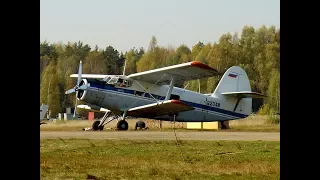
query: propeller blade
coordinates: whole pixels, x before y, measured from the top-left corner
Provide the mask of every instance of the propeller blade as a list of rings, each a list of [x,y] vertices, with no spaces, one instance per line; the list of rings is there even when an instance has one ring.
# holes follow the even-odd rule
[[[77,85],[79,85],[82,77],[82,61],[80,61],[78,73],[78,78]]]
[[[82,76],[82,61],[80,61],[78,72],[77,86],[79,86]],[[76,92],[76,99],[74,113],[73,117],[75,118],[77,106],[77,101],[78,93],[78,89]]]
[[[74,87],[73,89],[70,89],[65,92],[65,94],[69,94],[75,92],[75,91]]]
[[[77,106],[77,101],[78,91],[76,91],[76,100],[75,105],[73,118],[74,116],[75,118]]]

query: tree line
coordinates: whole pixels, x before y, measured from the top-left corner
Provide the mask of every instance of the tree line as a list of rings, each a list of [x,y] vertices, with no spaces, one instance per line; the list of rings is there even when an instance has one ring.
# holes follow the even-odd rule
[[[267,114],[280,113],[280,29],[276,29],[275,26],[267,27],[264,25],[255,30],[252,26],[243,26],[240,38],[237,32],[233,34],[229,33],[223,34],[217,42],[209,43],[205,44],[200,41],[190,48],[182,43],[178,48],[158,46],[156,37],[152,36],[148,49],[138,48],[133,48],[126,52],[120,52],[110,45],[102,49],[97,46],[93,48],[81,41],[73,43],[68,42],[67,44],[58,43],[40,42],[40,103],[48,104],[52,116],[56,116],[58,113],[66,111],[65,107],[74,107],[75,99],[75,94],[64,95],[64,92],[73,87],[76,83],[76,78],[70,78],[70,74],[77,73],[80,60],[83,62],[83,73],[106,74],[122,74],[125,60],[126,64],[125,74],[128,75],[134,73],[192,61],[199,61],[216,69],[223,74],[230,66],[240,66],[247,72],[250,82],[252,90],[269,96],[264,99],[253,99],[253,112],[263,114]],[[200,93],[212,93],[220,80],[221,76],[200,79]],[[176,86],[199,92],[199,84],[197,80],[181,83]]]

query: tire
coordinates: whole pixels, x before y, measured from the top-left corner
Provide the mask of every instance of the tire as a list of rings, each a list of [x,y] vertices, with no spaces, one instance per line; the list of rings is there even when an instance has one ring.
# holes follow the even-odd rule
[[[117,125],[117,129],[120,130],[128,130],[128,123],[124,120],[120,120],[122,121],[118,121]]]
[[[99,129],[100,130],[102,131],[104,128],[104,126],[100,126]]]
[[[100,128],[102,127],[99,127],[100,121],[96,121],[94,122],[93,122],[92,126],[92,130],[97,131],[98,130],[102,130]],[[102,128],[103,130],[103,127]]]
[[[138,128],[140,129],[144,129],[146,126],[145,122],[141,121],[137,121],[136,124],[135,129],[139,129]]]

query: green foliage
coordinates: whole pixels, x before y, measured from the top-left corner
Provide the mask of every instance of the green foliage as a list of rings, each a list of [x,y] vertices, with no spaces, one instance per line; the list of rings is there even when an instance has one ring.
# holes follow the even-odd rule
[[[267,102],[270,106],[273,112],[280,112],[280,73],[278,70],[274,69],[271,73],[271,79],[270,79],[268,88],[267,93],[268,97]]]
[[[268,115],[270,111],[270,107],[269,104],[265,104],[263,105],[262,106],[259,110],[258,113],[260,115]]]
[[[58,54],[57,53],[54,45],[48,45],[50,44],[46,41],[45,41],[41,43],[40,41],[40,58],[44,56],[48,56],[51,59],[56,59]]]
[[[106,74],[106,67],[104,63],[104,57],[102,53],[96,50],[88,53],[87,57],[85,59],[83,67],[83,73],[90,74]]]
[[[118,51],[111,46],[108,46],[102,53],[104,57],[104,61],[107,75],[108,74],[122,74],[122,72],[120,72],[120,66],[121,68],[124,64],[124,59],[120,59],[120,55]]]
[[[136,73],[137,71],[137,63],[141,58],[144,54],[144,49],[142,48],[139,49],[139,52],[137,49],[133,48],[134,49],[128,50],[130,51],[125,53],[126,65],[125,74],[128,75],[133,74],[131,73]]]
[[[50,110],[51,110],[51,116],[55,117],[60,110],[60,97],[58,83],[58,77],[56,71],[56,66],[54,62],[50,62],[50,63],[46,68],[44,72],[40,88],[40,103],[46,104],[48,105]]]
[[[267,121],[270,123],[275,124],[279,124],[280,122],[280,116],[277,111],[275,111],[273,107],[268,103],[267,103],[263,105],[260,109],[258,113],[260,115],[266,115],[267,117]]]
[[[280,122],[280,115],[273,114],[269,114],[271,115],[268,115],[268,120],[267,118],[268,122],[269,122],[273,124],[279,124]]]
[[[148,52],[149,51],[153,51],[157,46],[157,40],[155,36],[152,36],[152,38],[149,44]]]

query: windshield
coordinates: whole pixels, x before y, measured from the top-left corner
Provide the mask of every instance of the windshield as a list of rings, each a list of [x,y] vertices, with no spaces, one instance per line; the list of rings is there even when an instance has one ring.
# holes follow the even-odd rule
[[[117,83],[117,82],[119,78],[118,77],[114,77],[110,79],[107,83],[109,84],[113,84]]]
[[[112,78],[108,76],[104,78],[103,81],[107,82]]]

